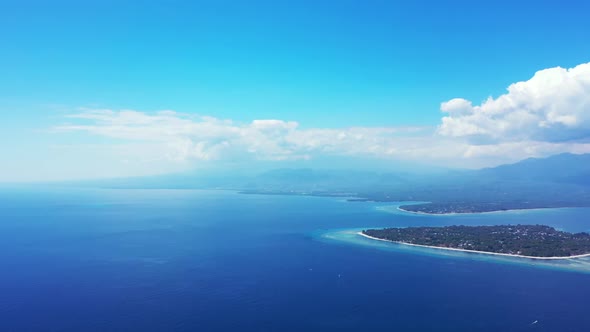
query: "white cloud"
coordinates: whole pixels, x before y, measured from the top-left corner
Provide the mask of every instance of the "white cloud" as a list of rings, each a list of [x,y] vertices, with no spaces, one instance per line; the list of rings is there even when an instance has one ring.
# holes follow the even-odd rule
[[[472,102],[461,98],[457,98],[441,104],[441,110],[447,114],[438,129],[439,134],[446,137],[465,138],[476,144],[489,143],[533,141],[537,142],[563,142],[590,138],[590,62],[570,69],[558,67],[538,71],[530,80],[511,84],[507,93],[495,99],[491,97],[480,105],[472,106]]]
[[[76,122],[55,127],[55,132],[84,132],[90,134],[119,140],[140,142],[153,145],[154,149],[158,149],[160,157],[174,162],[229,160],[287,160],[310,159],[317,155],[326,155],[405,158],[416,154],[428,147],[423,153],[432,154],[433,141],[432,128],[418,127],[381,128],[359,127],[336,129],[319,128],[301,129],[297,122],[274,119],[261,119],[246,123],[237,123],[208,116],[191,116],[170,111],[150,113],[128,110],[115,111],[111,110],[83,110],[81,113],[70,115],[69,119]]]

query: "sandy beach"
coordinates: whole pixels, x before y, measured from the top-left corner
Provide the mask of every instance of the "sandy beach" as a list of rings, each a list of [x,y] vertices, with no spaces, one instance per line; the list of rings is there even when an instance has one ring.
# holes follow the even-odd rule
[[[590,253],[586,254],[570,256],[562,257],[540,257],[520,255],[489,252],[463,249],[432,246],[415,244],[408,243],[404,242],[394,241],[372,237],[361,232],[358,232],[357,234],[366,238],[374,240],[405,245],[412,246],[427,248],[443,250],[456,251],[470,253],[492,255],[511,257],[532,259],[539,260],[562,260],[573,259],[577,258],[590,257]]]

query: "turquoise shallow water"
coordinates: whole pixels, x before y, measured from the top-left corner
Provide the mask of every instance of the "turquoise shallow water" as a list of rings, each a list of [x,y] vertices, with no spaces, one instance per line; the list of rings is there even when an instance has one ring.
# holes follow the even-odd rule
[[[382,250],[406,254],[423,255],[443,259],[458,259],[475,260],[501,264],[512,264],[533,267],[558,270],[566,272],[590,273],[590,257],[558,260],[543,260],[482,254],[478,253],[470,253],[440,249],[419,247],[374,240],[369,239],[358,234],[364,228],[355,228],[357,229],[335,230],[317,234],[318,238],[327,241],[338,241],[353,245],[366,246]]]
[[[579,268],[530,265],[522,261],[492,259],[481,255],[449,254],[392,245],[358,237],[346,230],[367,228],[424,225],[522,223],[541,223],[572,231],[589,230],[587,209],[567,209],[456,216],[421,216],[402,213],[381,203],[349,203],[338,199],[313,197],[241,195],[232,192],[181,190],[106,190],[43,188],[4,188],[0,195],[0,331],[322,331],[588,331],[590,317],[586,311],[590,288],[590,276]]]
[[[422,226],[433,226],[433,223],[440,226],[453,224],[472,225],[521,224],[544,224],[552,226],[557,229],[572,232],[590,232],[587,219],[590,209],[584,208],[568,208],[517,210],[503,211],[474,214],[459,214],[437,215],[420,214],[408,212],[399,209],[400,205],[414,204],[412,202],[403,202],[376,206],[375,210],[391,214],[393,218],[399,225],[391,227]],[[559,260],[541,260],[461,252],[404,245],[373,240],[360,236],[356,233],[371,227],[329,231],[318,235],[322,238],[335,241],[341,241],[355,245],[369,246],[389,251],[404,252],[410,254],[427,255],[443,258],[480,260],[504,264],[517,264],[541,268],[584,273],[590,273],[590,257]],[[409,223],[407,218],[414,218]]]

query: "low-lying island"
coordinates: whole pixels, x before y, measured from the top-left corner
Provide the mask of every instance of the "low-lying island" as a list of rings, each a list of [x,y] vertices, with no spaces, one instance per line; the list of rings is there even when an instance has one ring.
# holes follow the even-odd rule
[[[570,233],[556,230],[552,227],[543,225],[498,225],[496,226],[456,226],[434,227],[418,227],[373,229],[363,230],[359,235],[375,240],[388,241],[402,244],[441,249],[538,259],[566,259],[590,256],[590,233]]]

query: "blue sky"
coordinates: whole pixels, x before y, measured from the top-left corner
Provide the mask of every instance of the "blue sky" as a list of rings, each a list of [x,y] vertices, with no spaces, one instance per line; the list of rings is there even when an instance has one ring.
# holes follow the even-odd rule
[[[237,1],[103,1],[91,3],[76,1],[4,1],[0,6],[0,93],[2,149],[10,162],[0,170],[0,180],[57,179],[71,177],[118,176],[176,171],[193,167],[205,158],[209,164],[218,160],[293,159],[280,153],[280,159],[257,150],[252,158],[253,143],[245,147],[247,158],[241,153],[217,154],[176,164],[170,160],[136,168],[119,166],[122,152],[107,152],[109,148],[119,149],[152,141],[170,144],[147,136],[135,137],[63,126],[89,119],[72,115],[99,110],[134,110],[139,117],[163,110],[174,110],[179,118],[195,115],[233,121],[240,129],[255,120],[297,121],[297,130],[324,130],[354,127],[422,128],[402,135],[414,137],[418,131],[442,126],[441,103],[460,97],[478,106],[490,96],[498,99],[512,83],[530,80],[537,71],[555,67],[572,68],[590,61],[590,24],[587,15],[590,5],[582,1]],[[102,161],[112,169],[106,173],[79,159],[100,143]],[[305,160],[332,153],[335,147],[320,148],[307,142],[304,151],[289,152]],[[391,149],[376,146],[375,158],[410,159],[407,153],[399,155]],[[585,133],[583,110],[577,115],[574,129],[561,114],[559,126]],[[580,145],[532,151],[529,155],[542,155],[563,150],[586,151]],[[177,139],[189,139],[191,146],[215,144],[198,135],[188,134]],[[435,164],[459,166],[465,163],[448,161],[467,152],[431,160]],[[30,165],[46,161],[48,170],[35,176]],[[479,166],[490,164],[493,156],[464,164]],[[555,142],[535,136],[519,138],[520,141]],[[340,150],[337,154],[356,157],[358,153]],[[479,139],[473,145],[498,143]],[[444,139],[458,136],[451,129]],[[104,118],[91,120],[104,127]],[[152,118],[158,126],[162,118]],[[215,143],[225,138],[215,135]],[[262,140],[274,139],[263,135]]]

